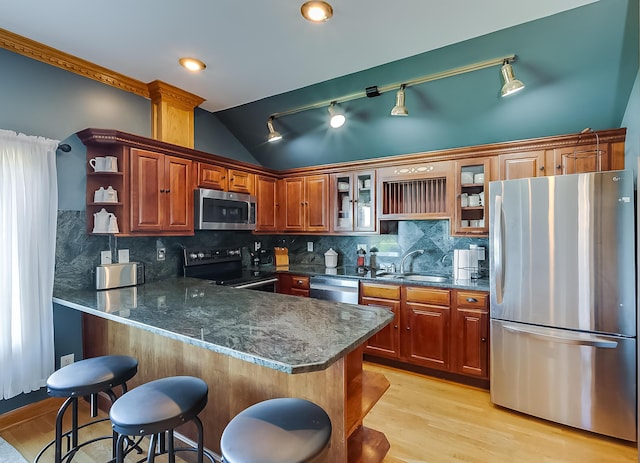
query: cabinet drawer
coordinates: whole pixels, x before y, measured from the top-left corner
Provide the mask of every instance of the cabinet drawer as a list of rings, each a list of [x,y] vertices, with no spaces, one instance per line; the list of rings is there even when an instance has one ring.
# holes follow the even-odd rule
[[[309,278],[308,276],[304,276],[292,275],[291,278],[291,286],[292,288],[303,289],[309,289]]]
[[[449,306],[450,302],[450,290],[436,289],[427,287],[407,286],[405,288],[405,300],[408,302],[414,302],[438,305]]]
[[[461,291],[457,291],[456,302],[457,306],[464,307],[487,308],[488,304],[488,294],[479,292]]]
[[[361,297],[372,297],[376,298],[396,300],[400,300],[400,285],[392,285],[369,283],[361,283]]]

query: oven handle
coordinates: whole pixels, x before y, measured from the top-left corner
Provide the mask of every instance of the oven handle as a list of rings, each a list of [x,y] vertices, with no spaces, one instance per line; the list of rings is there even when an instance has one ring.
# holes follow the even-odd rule
[[[255,288],[263,286],[274,283],[276,283],[278,280],[277,276],[269,279],[257,281],[256,282],[244,283],[234,286],[234,288],[243,289],[248,289]]]

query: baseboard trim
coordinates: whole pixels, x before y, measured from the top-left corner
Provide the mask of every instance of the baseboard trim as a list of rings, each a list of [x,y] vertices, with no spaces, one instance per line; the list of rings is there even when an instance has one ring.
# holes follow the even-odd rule
[[[58,410],[64,401],[64,398],[48,398],[41,401],[26,405],[19,408],[0,415],[0,432],[4,431],[12,427],[23,423]]]

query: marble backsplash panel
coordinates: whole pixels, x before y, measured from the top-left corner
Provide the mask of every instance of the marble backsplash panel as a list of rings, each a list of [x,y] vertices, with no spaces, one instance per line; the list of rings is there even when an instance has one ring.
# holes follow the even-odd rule
[[[488,240],[484,238],[450,237],[448,220],[418,221],[399,221],[397,234],[361,236],[273,235],[255,235],[247,231],[197,231],[194,236],[174,237],[116,237],[87,235],[85,211],[58,210],[55,284],[62,287],[73,288],[94,287],[95,267],[100,264],[100,252],[106,250],[130,249],[130,261],[144,262],[147,282],[182,274],[182,248],[213,247],[243,247],[243,264],[250,265],[248,250],[257,240],[265,250],[284,243],[289,250],[290,263],[324,265],[324,254],[330,247],[339,253],[339,266],[356,266],[356,252],[358,244],[366,244],[368,250],[375,246],[379,251],[377,260],[378,266],[393,263],[399,267],[401,258],[406,252],[424,248],[425,253],[408,260],[409,268],[413,271],[426,272],[443,275],[452,275],[453,249],[468,249],[471,244],[485,247],[488,257]],[[156,254],[159,247],[166,248],[166,261],[157,261]],[[481,274],[487,276],[488,260],[481,262]],[[312,242],[314,251],[307,251],[307,242]]]

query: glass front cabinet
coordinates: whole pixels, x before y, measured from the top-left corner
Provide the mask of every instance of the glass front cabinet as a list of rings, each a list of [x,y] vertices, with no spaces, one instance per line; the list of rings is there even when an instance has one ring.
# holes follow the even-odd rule
[[[376,228],[375,223],[375,171],[368,171],[337,173],[332,175],[332,209],[333,213],[332,228],[333,232],[374,232]]]
[[[491,174],[491,159],[487,158],[472,159],[456,161],[455,177],[456,193],[456,202],[454,222],[452,229],[452,235],[488,235],[488,209],[486,201],[488,197],[488,186]]]

